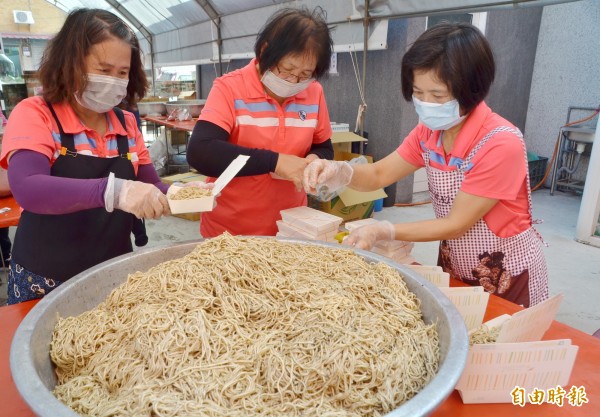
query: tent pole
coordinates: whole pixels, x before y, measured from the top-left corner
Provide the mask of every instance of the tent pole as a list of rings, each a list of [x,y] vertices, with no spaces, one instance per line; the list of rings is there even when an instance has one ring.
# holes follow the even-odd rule
[[[368,47],[369,29],[369,10],[370,2],[369,0],[365,0],[365,13],[363,21],[364,33],[363,55],[362,72],[362,81],[363,99],[365,103],[360,104],[366,104],[366,80],[367,58]],[[366,105],[364,110],[361,114],[360,119],[360,135],[364,138],[364,130],[366,110]],[[360,150],[359,154],[364,154],[364,142],[360,142],[359,148]]]
[[[223,72],[222,51],[222,44],[223,42],[221,32],[221,20],[219,17],[216,22],[217,30],[217,36],[218,52],[219,72],[219,76],[223,76]]]

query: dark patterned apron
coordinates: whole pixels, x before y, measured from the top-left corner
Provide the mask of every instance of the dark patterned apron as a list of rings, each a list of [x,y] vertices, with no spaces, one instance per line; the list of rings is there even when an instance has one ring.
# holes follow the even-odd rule
[[[104,261],[132,251],[131,235],[134,217],[129,213],[119,210],[109,213],[103,208],[94,208],[61,215],[46,215],[23,211],[16,232],[9,275],[8,303],[12,304],[42,297],[61,283],[79,273]],[[104,178],[114,171],[116,177],[135,181],[135,173],[132,163],[128,158],[129,148],[127,136],[117,135],[117,142],[120,156],[112,158],[103,158],[79,154],[76,152],[73,135],[65,133],[51,105],[50,109],[57,123],[61,136],[62,151],[51,168],[51,176],[82,179]]]
[[[505,238],[496,236],[488,227],[484,220],[480,218],[461,238],[441,241],[438,263],[452,276],[472,285],[480,285],[489,292],[526,307],[536,304],[548,298],[547,271],[545,260],[542,250],[542,238],[533,226],[515,236]],[[428,152],[423,153],[427,172],[429,189],[434,210],[437,218],[447,217],[465,176],[465,167],[469,167],[474,156],[484,144],[498,132],[508,131],[519,137],[523,145],[525,165],[527,160],[525,145],[521,134],[518,130],[507,127],[497,127],[480,141],[461,164],[454,171],[443,171],[431,166]],[[531,193],[528,186],[529,215],[531,219]],[[529,185],[529,174],[527,180]]]

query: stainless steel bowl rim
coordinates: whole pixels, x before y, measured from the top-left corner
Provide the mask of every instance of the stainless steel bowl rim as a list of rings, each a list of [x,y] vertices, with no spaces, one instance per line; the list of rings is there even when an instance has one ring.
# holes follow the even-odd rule
[[[44,325],[53,329],[56,322],[56,313],[60,310],[67,310],[71,304],[62,300],[72,289],[84,284],[98,273],[116,268],[123,273],[122,280],[114,285],[115,288],[126,280],[128,274],[136,271],[127,271],[128,264],[134,259],[147,259],[154,265],[189,253],[195,246],[204,240],[200,239],[140,250],[106,261],[75,276],[47,295],[35,305],[19,325],[12,342],[10,352],[10,366],[13,379],[18,390],[26,403],[39,417],[79,417],[81,416],[59,401],[41,379],[39,370],[34,366],[36,361],[49,361],[47,345],[45,349],[45,357],[30,347],[37,327]],[[451,330],[445,358],[441,363],[437,374],[420,392],[411,399],[386,415],[390,417],[405,417],[427,416],[449,396],[458,381],[466,363],[468,351],[468,337],[464,320],[451,302],[438,288],[407,266],[398,264],[385,257],[366,251],[355,249],[353,250],[368,261],[385,263],[400,271],[406,278],[407,285],[414,292],[412,285],[419,286],[434,297],[448,322]],[[291,239],[281,239],[277,240],[335,248],[339,248],[339,244]],[[103,300],[107,296],[103,296],[94,306],[86,306],[78,312],[63,314],[67,316],[89,310]],[[41,320],[54,310],[54,323],[45,323]],[[180,252],[179,256],[171,256],[171,251]]]

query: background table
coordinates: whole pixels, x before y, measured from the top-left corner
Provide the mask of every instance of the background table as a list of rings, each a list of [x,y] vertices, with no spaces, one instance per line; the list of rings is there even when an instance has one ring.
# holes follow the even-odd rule
[[[169,160],[178,156],[185,156],[187,153],[187,147],[190,134],[196,125],[197,119],[181,121],[171,120],[167,120],[167,116],[145,116],[140,118],[145,122],[148,130],[148,123],[157,126],[161,126],[165,128],[165,143],[167,151],[167,159],[165,165],[167,175],[171,174],[175,172],[188,171],[190,166],[186,163],[173,161]],[[154,136],[156,140],[160,140],[161,135],[157,133],[155,128]]]
[[[431,416],[436,417],[558,417],[590,417],[600,415],[600,340],[587,334],[555,321],[544,336],[544,340],[559,339],[571,339],[573,344],[580,347],[568,386],[562,388],[568,390],[573,385],[585,387],[588,402],[580,407],[570,406],[566,400],[563,407],[547,403],[540,405],[527,404],[523,407],[510,404],[463,404],[456,390],[450,396]],[[21,398],[14,384],[9,365],[9,354],[10,344],[18,325],[37,301],[31,301],[11,306],[0,307],[0,416],[13,417],[31,417],[36,416]],[[514,304],[492,295],[486,312],[485,321],[505,313],[511,314],[522,309]]]
[[[0,228],[8,227],[13,226],[17,226],[21,215],[21,208],[12,196],[0,198],[0,208],[7,207],[11,209],[8,212],[0,213]]]

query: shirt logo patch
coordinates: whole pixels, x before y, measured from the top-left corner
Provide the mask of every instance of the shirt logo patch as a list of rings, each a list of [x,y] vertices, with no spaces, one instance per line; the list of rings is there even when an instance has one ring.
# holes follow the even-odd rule
[[[306,111],[302,110],[299,110],[298,113],[299,117],[302,121],[306,120],[306,115],[307,117]]]

